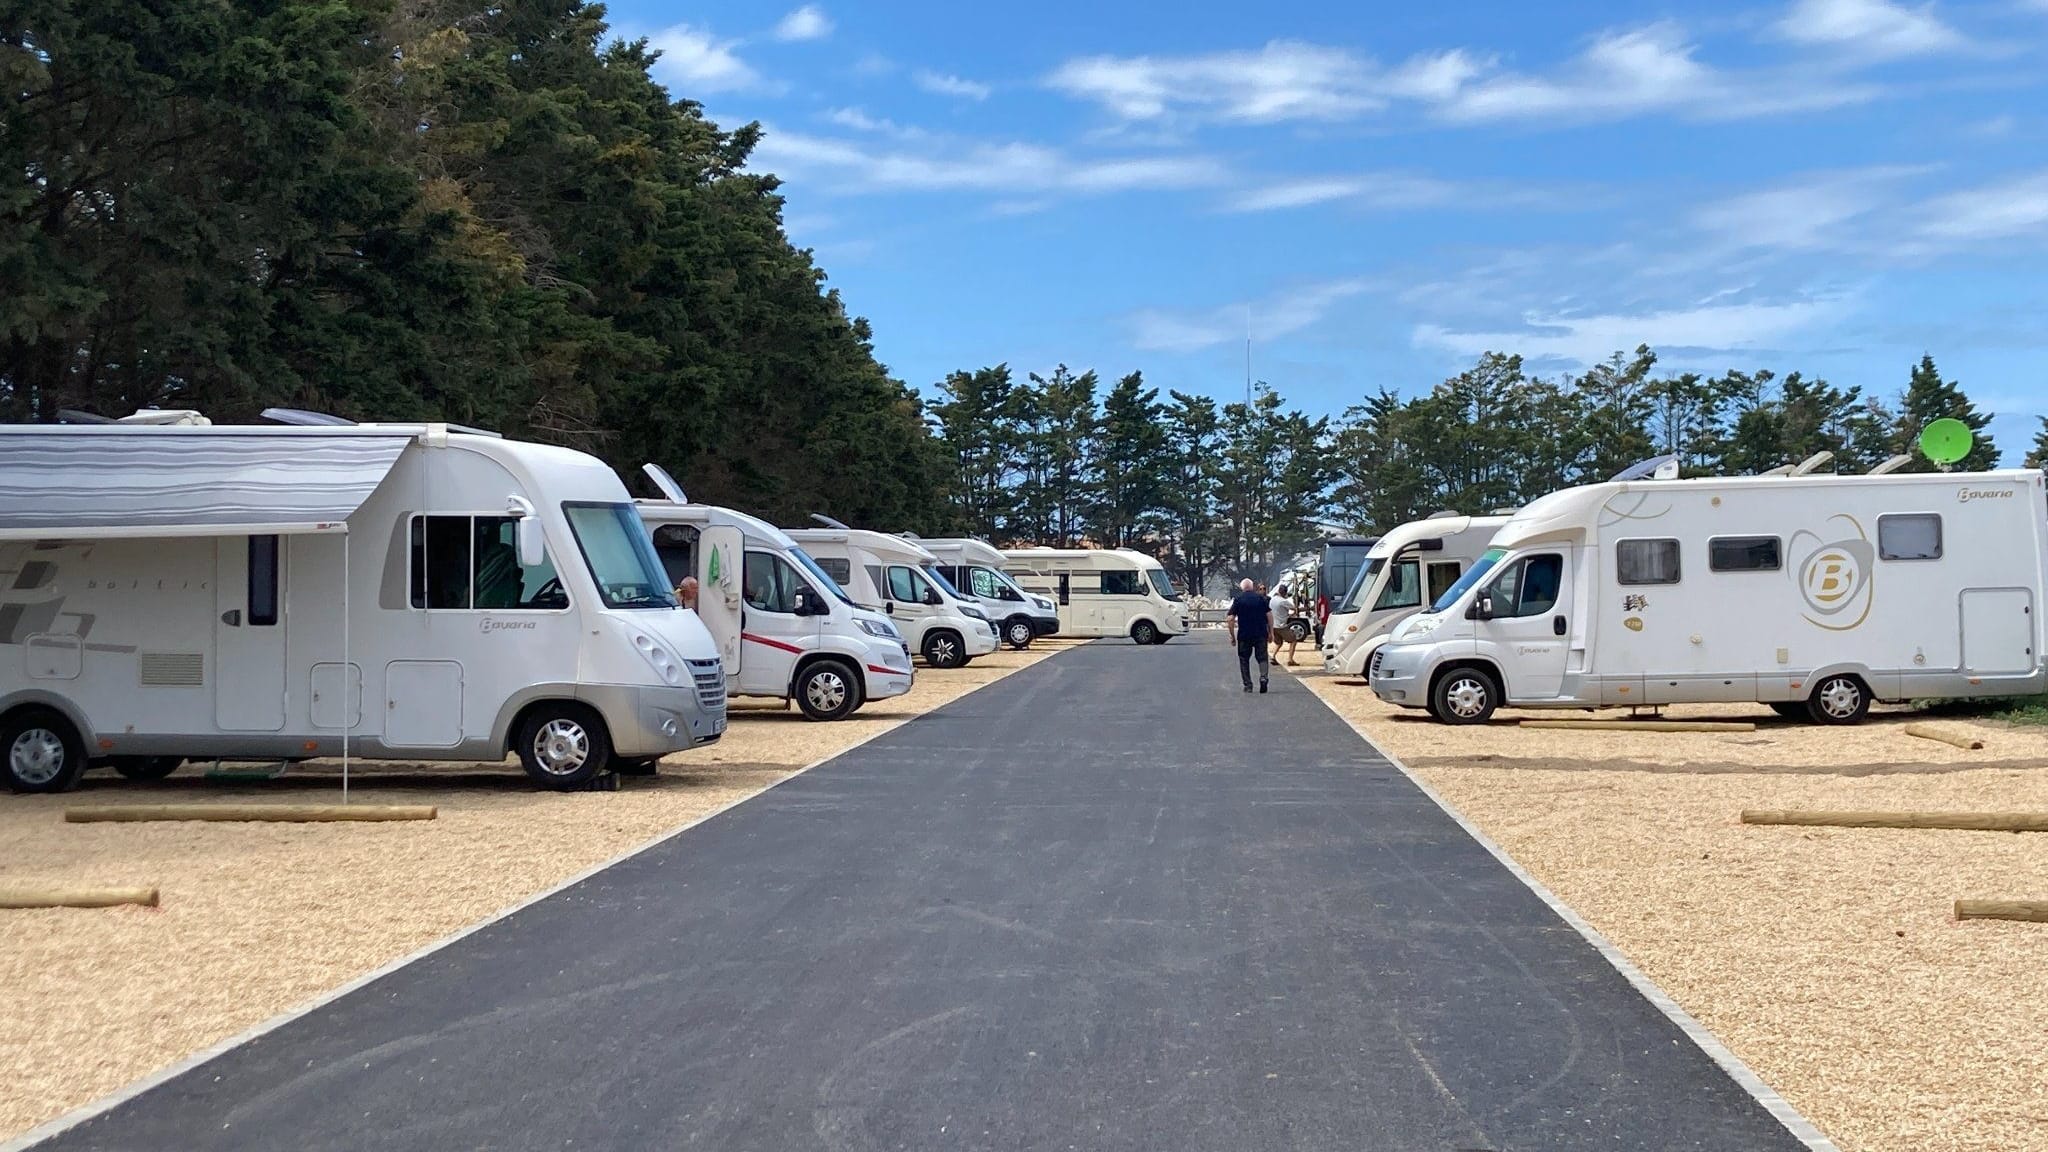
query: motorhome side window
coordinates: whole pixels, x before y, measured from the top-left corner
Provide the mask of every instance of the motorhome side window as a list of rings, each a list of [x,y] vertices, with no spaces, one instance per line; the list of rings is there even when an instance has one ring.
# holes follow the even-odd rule
[[[779,557],[769,553],[749,551],[744,556],[743,598],[747,606],[763,612],[794,613],[797,589],[806,586],[794,568]]]
[[[1101,592],[1106,595],[1142,595],[1138,573],[1133,570],[1109,570],[1101,573]]]
[[[1556,554],[1540,554],[1526,559],[1510,567],[1495,581],[1493,596],[1493,616],[1497,619],[1534,616],[1550,612],[1556,604],[1562,582],[1563,558]]]
[[[1382,610],[1418,607],[1421,603],[1421,594],[1418,565],[1416,561],[1408,560],[1396,564],[1373,610]]]
[[[844,589],[851,582],[851,564],[846,558],[814,558],[814,563]]]
[[[1709,540],[1709,570],[1715,572],[1779,571],[1782,565],[1781,540],[1774,536],[1713,538]]]
[[[1677,584],[1680,578],[1680,546],[1678,540],[1659,539],[1655,540],[1624,540],[1617,543],[1617,581],[1623,585],[1646,585]]]
[[[275,626],[278,621],[279,560],[279,537],[275,535],[251,536],[248,541],[248,623],[253,626]]]
[[[414,516],[410,526],[412,607],[439,610],[539,610],[567,608],[569,602],[550,559],[530,568],[518,562],[517,518],[498,516]]]
[[[891,600],[908,603],[923,603],[928,585],[918,573],[906,566],[897,565],[889,567],[887,572],[889,596]]]
[[[1942,524],[1939,514],[1904,514],[1878,517],[1879,556],[1883,560],[1933,560],[1941,558],[1943,551]]]
[[[1454,562],[1439,562],[1428,565],[1428,578],[1427,603],[1434,604],[1457,583],[1462,574],[1459,563]]]

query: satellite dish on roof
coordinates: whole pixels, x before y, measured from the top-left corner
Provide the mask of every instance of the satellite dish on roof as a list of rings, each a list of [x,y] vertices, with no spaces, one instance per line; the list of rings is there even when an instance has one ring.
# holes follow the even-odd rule
[[[1918,443],[1923,454],[1932,462],[1945,466],[1959,462],[1972,450],[1975,435],[1966,423],[1953,418],[1941,418],[1930,423],[1923,429]]]
[[[357,422],[329,414],[290,408],[268,408],[261,411],[262,418],[281,424],[297,426],[352,426]]]
[[[1649,479],[1668,480],[1679,478],[1679,457],[1675,454],[1666,454],[1637,462],[1610,477],[1610,482],[1632,481]]]
[[[839,521],[821,514],[813,513],[810,518],[818,523],[830,528],[851,531],[850,527]]]
[[[665,469],[652,462],[643,464],[642,470],[667,500],[679,504],[688,503],[684,490]]]

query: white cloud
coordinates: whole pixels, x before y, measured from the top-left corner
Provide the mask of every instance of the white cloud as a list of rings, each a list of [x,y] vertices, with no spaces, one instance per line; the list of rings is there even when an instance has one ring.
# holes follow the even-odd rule
[[[1153,309],[1142,309],[1128,316],[1132,345],[1140,351],[1189,352],[1240,340],[1246,335],[1247,304],[1241,303],[1192,312],[1181,312]],[[1275,339],[1301,331],[1323,320],[1339,303],[1369,290],[1369,282],[1362,279],[1340,279],[1303,285],[1249,305],[1250,332],[1260,340]]]
[[[848,192],[903,191],[987,191],[1018,200],[1045,193],[1104,194],[1140,189],[1181,189],[1216,185],[1227,178],[1227,169],[1205,156],[1083,158],[1046,146],[1022,142],[963,141],[934,137],[882,145],[785,131],[768,131],[749,166],[787,176],[798,173]]]
[[[900,137],[906,139],[921,139],[930,135],[925,130],[914,126],[903,125],[887,118],[871,116],[859,107],[833,108],[825,113],[824,118],[829,122],[855,131]]]
[[[1799,43],[1834,47],[1873,57],[1889,58],[1957,50],[1968,45],[1964,37],[1935,16],[1932,4],[1912,8],[1883,0],[1797,0],[1775,29],[1781,37]]]
[[[1369,208],[1395,209],[1419,207],[1441,203],[1458,194],[1457,186],[1434,178],[1398,173],[1383,173],[1357,176],[1318,177],[1284,180],[1239,192],[1226,201],[1231,211],[1252,212],[1294,209],[1338,202]]]
[[[1737,248],[1811,252],[1816,250],[1864,247],[1868,239],[1867,230],[1853,226],[1895,203],[1898,183],[1926,172],[1926,168],[1888,166],[1810,175],[1791,182],[1731,197],[1694,209],[1690,222]]]
[[[818,5],[807,4],[787,14],[776,26],[773,33],[776,39],[784,41],[808,41],[822,39],[830,35],[834,29],[834,24]]]
[[[734,53],[737,41],[717,39],[707,30],[679,24],[648,36],[649,44],[662,54],[652,70],[658,80],[676,91],[678,97],[694,98],[700,94],[760,88],[764,86],[763,77]]]
[[[1604,360],[1615,351],[1646,343],[1659,350],[1728,352],[1767,350],[1844,313],[1844,302],[1834,299],[1800,299],[1777,302],[1724,303],[1714,297],[1687,308],[1631,314],[1529,313],[1519,328],[1486,331],[1457,330],[1434,324],[1417,325],[1412,338],[1418,346],[1440,348],[1468,358],[1489,351],[1512,350],[1532,359],[1590,365]]]
[[[2048,170],[2000,183],[1948,194],[1932,200],[1923,207],[1917,233],[1935,244],[1950,245],[2048,235]]]
[[[979,101],[986,100],[993,90],[989,85],[950,74],[939,73],[927,70],[919,70],[913,78],[918,87],[936,94]]]
[[[1383,100],[1371,90],[1369,65],[1342,50],[1291,41],[1274,41],[1255,51],[1231,51],[1187,57],[1082,57],[1065,62],[1047,78],[1047,85],[1072,97],[1094,101],[1126,121],[1161,120],[1182,109],[1223,120],[1253,124],[1297,120],[1342,120],[1383,105]]]

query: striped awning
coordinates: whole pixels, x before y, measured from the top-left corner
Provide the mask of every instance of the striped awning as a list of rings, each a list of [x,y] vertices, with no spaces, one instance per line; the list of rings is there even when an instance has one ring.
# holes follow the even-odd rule
[[[347,521],[385,479],[412,438],[412,433],[290,428],[19,426],[0,429],[0,539],[224,536],[345,531]]]

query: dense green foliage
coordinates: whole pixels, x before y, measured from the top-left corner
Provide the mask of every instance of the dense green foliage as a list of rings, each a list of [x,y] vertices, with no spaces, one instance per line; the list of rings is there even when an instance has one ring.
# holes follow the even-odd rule
[[[698,495],[792,520],[815,509],[851,519],[933,528],[940,461],[915,395],[874,360],[866,322],[849,317],[817,267],[783,235],[775,177],[742,171],[759,129],[721,130],[651,80],[646,46],[607,41],[601,8],[574,0],[513,0],[489,6],[445,0],[13,0],[0,17],[0,74],[9,93],[0,148],[13,180],[0,197],[0,419],[50,420],[63,406],[119,414],[144,406],[196,407],[220,421],[245,421],[281,402],[366,419],[444,418],[594,451],[628,474],[646,459],[663,463]]]

